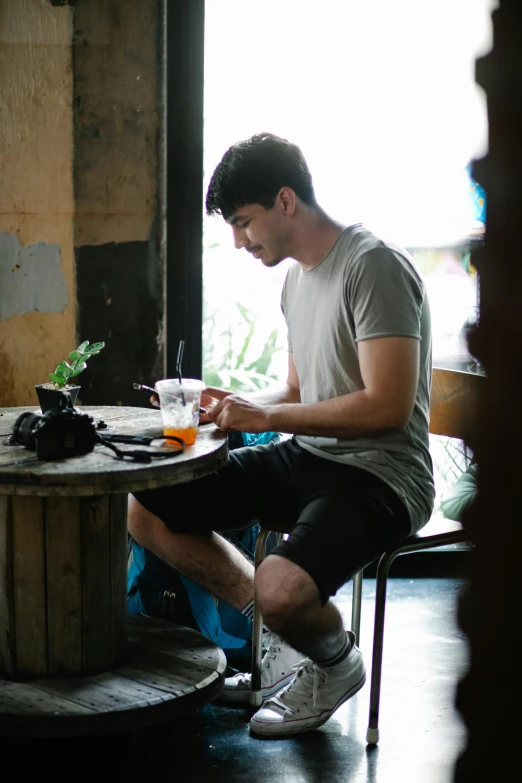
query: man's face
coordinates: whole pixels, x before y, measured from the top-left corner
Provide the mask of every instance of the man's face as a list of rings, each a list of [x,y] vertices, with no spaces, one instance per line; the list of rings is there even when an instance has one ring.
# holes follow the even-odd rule
[[[274,267],[289,256],[289,226],[276,202],[275,206],[268,210],[258,204],[245,205],[237,209],[233,216],[227,220],[233,231],[234,244],[237,249],[244,248],[267,267]]]

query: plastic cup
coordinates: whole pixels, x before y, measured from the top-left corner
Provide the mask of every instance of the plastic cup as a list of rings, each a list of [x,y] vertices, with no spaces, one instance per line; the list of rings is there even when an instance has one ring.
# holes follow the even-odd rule
[[[182,379],[181,383],[178,379],[164,379],[155,383],[155,388],[158,392],[161,409],[164,436],[174,436],[182,439],[187,446],[194,444],[199,424],[199,411],[202,391],[205,386],[203,380],[191,379]]]

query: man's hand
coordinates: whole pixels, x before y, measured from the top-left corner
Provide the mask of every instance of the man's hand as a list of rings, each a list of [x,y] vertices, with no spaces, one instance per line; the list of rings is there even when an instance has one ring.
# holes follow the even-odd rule
[[[220,401],[231,394],[231,392],[214,387],[206,387],[203,391],[201,396],[200,409],[199,423],[202,424],[208,423],[214,420],[210,414],[211,412]]]
[[[240,431],[255,433],[270,431],[270,406],[258,404],[231,393],[224,397],[210,408],[207,408],[207,415],[223,432]]]
[[[288,354],[289,365],[287,381],[284,385],[247,393],[248,399],[232,392],[215,387],[207,387],[202,391],[201,406],[204,410],[200,415],[200,423],[214,422],[221,429],[226,432],[233,431],[240,431],[254,433],[269,432],[277,429],[274,425],[274,416],[279,415],[288,403],[300,403],[299,382],[292,355]]]

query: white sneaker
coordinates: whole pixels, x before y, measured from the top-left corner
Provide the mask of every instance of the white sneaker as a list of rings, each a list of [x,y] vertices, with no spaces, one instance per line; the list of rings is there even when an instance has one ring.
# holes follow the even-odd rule
[[[366,677],[365,668],[361,652],[356,646],[354,634],[349,630],[347,633],[352,645],[350,652],[344,661],[332,667],[324,668],[308,659],[303,660],[295,666],[295,677],[286,687],[273,697],[264,702],[262,706],[252,717],[250,723],[250,730],[253,735],[264,736],[278,736],[291,735],[315,729],[325,723],[339,706],[357,692],[364,685]]]
[[[293,679],[295,675],[294,665],[302,658],[302,654],[298,652],[285,643],[279,636],[267,630],[263,635],[263,644],[267,649],[263,656],[261,666],[261,689],[262,699],[265,700],[279,691]],[[241,673],[225,679],[224,687],[219,697],[219,701],[228,703],[239,702],[248,703],[251,687],[251,673]]]

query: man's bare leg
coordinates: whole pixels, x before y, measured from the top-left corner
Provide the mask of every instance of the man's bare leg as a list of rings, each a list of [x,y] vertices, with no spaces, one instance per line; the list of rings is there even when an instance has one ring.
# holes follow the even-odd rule
[[[250,720],[250,731],[254,736],[265,737],[286,736],[308,731],[323,725],[340,706],[363,687],[366,677],[364,663],[352,633],[344,630],[340,614],[332,601],[327,601],[323,606],[318,588],[313,579],[298,565],[278,555],[270,554],[259,566],[256,576],[256,594],[267,625],[278,633],[288,645],[301,652],[312,660],[301,662],[292,680],[266,700]]]
[[[128,529],[136,542],[187,577],[240,610],[244,608],[254,598],[254,567],[232,544],[216,533],[212,533],[207,536],[190,534],[177,534],[170,531],[160,519],[145,509],[133,496],[129,494]]]
[[[293,562],[278,555],[268,555],[258,569],[256,576],[256,592],[264,621],[269,628],[279,634],[287,644],[313,660],[324,660],[344,644],[346,636],[341,615],[331,600],[322,605],[318,588],[313,580],[306,572]]]
[[[149,512],[131,495],[129,501],[128,529],[137,542],[184,575],[241,610],[254,598],[254,567],[232,544],[216,533],[207,536],[172,533],[159,518]],[[298,566],[287,559],[276,555],[268,555],[259,568],[256,577],[256,590],[265,625],[281,636],[290,646],[315,660],[325,658],[343,642],[345,634],[341,617],[337,609],[331,601],[321,606],[318,588],[312,578]]]

